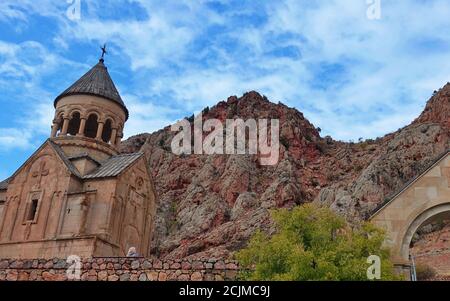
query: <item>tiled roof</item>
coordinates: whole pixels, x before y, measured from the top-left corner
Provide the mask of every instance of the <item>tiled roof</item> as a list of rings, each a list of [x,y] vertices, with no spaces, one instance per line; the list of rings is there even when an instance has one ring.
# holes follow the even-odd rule
[[[73,156],[68,157],[68,158],[70,161],[74,161],[80,159],[87,159],[93,162],[98,165],[101,165],[101,163],[92,157],[86,152],[85,153],[81,153]]]
[[[7,179],[1,182],[0,183],[0,190],[6,190],[8,186],[9,180],[10,179]]]
[[[100,178],[113,177],[118,175],[139,158],[144,154],[141,153],[124,154],[113,156],[105,161],[100,163],[96,161],[100,166],[87,175],[81,176],[76,168],[73,164],[70,159],[81,157],[85,155],[84,153],[79,156],[73,156],[69,158],[65,155],[61,148],[53,142],[49,141],[68,168],[71,173],[81,179],[93,179]]]
[[[60,146],[53,142],[49,140],[50,144],[54,149],[59,156],[65,164],[71,173],[79,178],[83,178],[82,177],[77,169],[68,158],[64,153],[60,147]]]
[[[49,143],[69,170],[71,174],[82,180],[85,179],[92,179],[112,177],[118,176],[122,172],[128,167],[132,164],[144,154],[142,153],[122,154],[114,156],[101,163],[90,157],[89,158],[97,163],[100,166],[94,170],[90,173],[84,176],[81,175],[77,169],[70,160],[83,157],[87,155],[83,153],[78,156],[67,157],[59,145],[48,139],[35,153],[39,152],[44,146],[47,143]],[[0,182],[0,190],[5,190],[7,189],[10,178]],[[28,159],[14,174],[11,178],[15,176],[19,170],[21,170],[27,163],[31,159]]]
[[[113,177],[118,175],[143,155],[142,153],[135,153],[131,154],[123,154],[114,156],[102,163],[103,164],[89,174],[84,176],[83,179],[103,178],[108,177]]]
[[[125,110],[126,114],[126,118],[128,119],[128,111],[111,78],[104,63],[102,58],[97,64],[67,89],[56,98],[54,102],[55,108],[58,101],[62,98],[66,96],[73,95],[93,95],[102,97],[110,100],[118,104]]]

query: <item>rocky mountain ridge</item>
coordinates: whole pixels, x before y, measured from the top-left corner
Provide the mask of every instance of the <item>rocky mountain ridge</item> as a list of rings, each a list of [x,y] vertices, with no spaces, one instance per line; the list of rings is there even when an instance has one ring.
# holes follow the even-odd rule
[[[216,118],[220,120],[241,118],[245,120],[263,118],[280,120],[280,159],[276,166],[260,166],[257,155],[173,155],[170,145],[175,133],[170,131],[170,126],[151,134],[143,134],[132,137],[122,143],[122,152],[143,151],[148,159],[158,195],[158,206],[151,252],[156,256],[169,259],[209,257],[229,257],[232,252],[244,246],[253,233],[258,229],[269,232],[274,231],[268,214],[271,208],[291,207],[308,202],[316,202],[330,207],[351,221],[367,218],[372,210],[421,171],[441,153],[450,147],[450,83],[432,95],[422,114],[408,126],[381,138],[353,143],[336,141],[329,137],[321,137],[319,132],[300,112],[281,103],[275,104],[253,90],[240,97],[233,96],[211,108],[203,111],[203,119]]]

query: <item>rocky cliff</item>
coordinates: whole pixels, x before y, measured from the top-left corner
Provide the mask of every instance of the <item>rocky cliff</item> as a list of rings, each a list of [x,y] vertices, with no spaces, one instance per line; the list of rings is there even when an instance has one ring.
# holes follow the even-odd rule
[[[432,268],[438,276],[434,280],[440,280],[442,276],[445,276],[447,280],[450,275],[450,220],[442,221],[435,224],[431,224],[421,228],[415,235],[412,245],[411,253],[414,257],[416,263],[419,267],[424,265]]]
[[[159,257],[169,259],[209,257],[227,257],[235,250],[241,248],[256,230],[272,231],[269,213],[270,208],[290,207],[313,201],[330,207],[351,221],[363,219],[377,206],[422,170],[437,156],[450,147],[450,83],[433,94],[422,114],[409,125],[381,138],[353,143],[336,141],[329,137],[321,137],[320,132],[300,112],[281,103],[275,104],[256,92],[249,92],[238,98],[233,96],[211,108],[203,111],[203,119],[216,118],[222,120],[240,118],[263,118],[280,120],[280,161],[274,166],[260,166],[257,155],[191,155],[177,156],[171,153],[171,141],[175,134],[167,127],[155,133],[137,135],[122,143],[122,152],[144,151],[146,155],[154,178],[158,196],[158,206],[152,248],[153,253]]]

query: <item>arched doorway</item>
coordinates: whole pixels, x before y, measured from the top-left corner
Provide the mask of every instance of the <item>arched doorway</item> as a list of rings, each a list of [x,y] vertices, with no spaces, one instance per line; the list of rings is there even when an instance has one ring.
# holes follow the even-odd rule
[[[414,235],[420,228],[447,217],[450,211],[450,150],[447,150],[436,158],[423,172],[412,179],[389,199],[375,209],[369,219],[376,225],[386,230],[386,238],[383,245],[391,250],[391,258],[395,265],[398,271],[405,274],[409,273],[411,266],[411,262],[409,257],[411,243]],[[447,260],[450,261],[450,255]]]
[[[443,277],[450,276],[450,202],[436,206],[425,211],[416,218],[407,230],[402,246],[402,256],[410,256],[411,262],[415,266],[416,275],[418,280],[430,280],[439,277]]]
[[[408,228],[405,234],[402,242],[401,251],[401,255],[404,259],[409,260],[409,250],[413,236],[418,230],[420,228],[434,222],[450,218],[450,202],[444,203],[433,207],[423,212],[415,218]]]

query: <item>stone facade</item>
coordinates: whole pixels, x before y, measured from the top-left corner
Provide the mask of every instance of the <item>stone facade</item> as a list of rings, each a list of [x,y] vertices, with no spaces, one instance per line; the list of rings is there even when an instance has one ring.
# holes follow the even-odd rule
[[[446,152],[431,166],[422,174],[411,182],[371,217],[371,221],[377,225],[386,229],[388,236],[386,242],[386,246],[390,247],[393,253],[392,255],[394,263],[401,265],[409,265],[409,250],[411,241],[413,236],[419,228],[433,222],[446,219],[450,216],[450,152]]]
[[[111,144],[114,148],[118,146],[123,135],[123,130],[126,119],[126,116],[120,106],[115,103],[97,96],[87,95],[71,95],[61,99],[56,105],[51,137],[71,135],[81,137],[88,136],[88,138],[95,138],[100,141]],[[93,131],[91,137],[87,132],[88,122],[89,118],[94,118],[99,125],[95,131]],[[103,134],[108,126],[108,138]],[[75,117],[78,119],[75,123]],[[77,126],[73,126],[74,122]]]
[[[128,116],[128,112],[113,83],[102,60],[55,100],[55,116],[50,137],[7,181],[0,183],[0,258],[64,258],[70,255],[83,257],[104,256],[125,256],[130,247],[135,247],[138,253],[145,257],[149,255],[153,220],[156,209],[156,199],[155,192],[145,156],[141,153],[119,154],[117,149],[123,134],[123,128]]]
[[[136,258],[93,258],[81,260],[80,281],[213,281],[236,280],[239,272],[239,267],[236,261],[226,261],[213,259],[197,260],[174,260],[161,261],[156,259]],[[54,258],[49,260],[42,259],[26,260],[12,260],[10,259],[0,260],[0,281],[65,281],[69,280],[66,272],[69,268],[74,267],[74,263],[67,263],[65,259]]]

